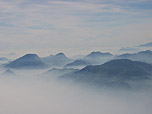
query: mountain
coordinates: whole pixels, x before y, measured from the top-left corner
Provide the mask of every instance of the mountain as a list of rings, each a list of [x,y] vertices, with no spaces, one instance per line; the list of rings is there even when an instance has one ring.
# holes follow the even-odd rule
[[[83,66],[81,67],[89,65],[89,62],[88,62],[84,60],[75,60],[75,61],[70,63],[65,66],[65,68],[71,68],[80,67]]]
[[[3,73],[2,74],[2,75],[7,76],[15,76],[16,75],[12,70],[8,69]]]
[[[110,60],[111,58],[112,60],[113,55],[109,53],[102,53],[98,51],[96,52],[92,52],[89,54],[80,59],[78,59],[72,62],[65,65],[64,67],[67,68],[80,68],[78,69],[86,67],[88,65],[96,65],[101,64]]]
[[[109,87],[126,88],[131,88],[132,86],[132,83],[136,82],[149,79],[152,77],[152,65],[145,63],[137,61],[133,61],[126,59],[120,59],[116,60],[113,60],[100,65],[91,66],[91,65],[84,68],[76,72],[67,74],[62,76],[61,78],[67,79],[71,79],[77,82],[81,82],[89,84],[99,86],[97,87],[102,87],[106,86]],[[133,82],[131,83],[129,82]]]
[[[78,68],[78,69],[86,67],[88,65],[97,65],[102,64],[112,59],[113,57],[113,55],[109,53],[102,53],[98,51],[96,52],[92,52],[89,54],[80,59],[79,59],[67,64],[68,65],[63,66],[66,68]]]
[[[141,51],[137,53],[130,54],[130,53],[123,54],[116,57],[118,59],[128,59],[132,60],[145,62],[150,63],[152,64],[152,51],[148,50],[144,51]]]
[[[51,55],[47,57],[42,58],[43,61],[48,64],[54,67],[62,67],[66,65],[67,64],[72,61],[72,60],[67,57],[62,53],[59,53],[55,55]]]
[[[45,75],[50,76],[56,76],[54,77],[64,75],[68,73],[72,73],[78,71],[77,69],[69,68],[70,69],[66,68],[60,69],[56,68],[52,68],[54,69],[51,69],[44,73]]]
[[[35,54],[28,54],[24,55],[24,56],[17,59],[6,65],[5,66],[5,67],[10,68],[21,69],[22,68],[28,69],[32,68],[30,69],[41,68],[46,68],[49,66],[43,62],[40,57]]]
[[[138,47],[152,47],[152,42],[151,42],[137,46]]]
[[[105,57],[109,57],[110,56],[111,58],[112,54],[108,53],[102,53],[98,51],[94,52],[92,52],[86,56],[85,55],[86,60],[88,58],[96,58]]]
[[[83,60],[84,60],[92,64],[93,65],[102,64],[112,59],[113,57],[114,56],[110,53],[103,53],[98,51],[96,52],[92,52],[84,57]]]

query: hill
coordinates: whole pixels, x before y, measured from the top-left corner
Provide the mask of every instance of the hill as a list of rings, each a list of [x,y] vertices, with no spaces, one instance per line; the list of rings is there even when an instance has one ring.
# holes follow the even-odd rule
[[[137,53],[130,54],[130,53],[123,54],[116,57],[116,58],[121,59],[128,59],[136,61],[140,61],[148,63],[152,63],[152,51],[148,50],[144,51],[141,51]]]
[[[28,54],[24,55],[24,56],[17,59],[8,64],[5,65],[5,67],[10,68],[21,69],[22,68],[29,69],[42,68],[46,68],[49,66],[43,62],[40,57],[35,54]]]
[[[126,59],[120,59],[116,60],[113,60],[101,65],[89,66],[86,67],[76,72],[67,74],[68,75],[63,75],[62,78],[71,79],[77,82],[84,82],[88,84],[91,84],[96,85],[101,87],[102,86],[119,87],[131,87],[131,84],[128,82],[135,82],[150,79],[152,74],[152,65],[145,63],[137,61],[133,61]]]
[[[62,67],[69,63],[70,62],[72,62],[72,60],[64,55],[63,53],[59,53],[55,55],[51,55],[47,57],[42,58],[43,61],[48,64],[54,67]]]

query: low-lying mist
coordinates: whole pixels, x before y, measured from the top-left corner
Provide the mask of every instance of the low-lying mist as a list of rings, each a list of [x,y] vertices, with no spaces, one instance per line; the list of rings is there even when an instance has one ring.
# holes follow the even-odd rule
[[[95,89],[84,87],[80,87],[82,86],[70,83],[57,80],[54,78],[49,78],[44,76],[43,73],[45,71],[39,71],[35,70],[33,71],[14,71],[19,74],[13,77],[9,76],[0,76],[0,114],[151,114],[152,112],[151,105],[152,107],[152,95],[150,91],[143,90],[136,91],[122,90],[118,91],[114,90],[105,90]],[[49,77],[55,77],[54,75]]]

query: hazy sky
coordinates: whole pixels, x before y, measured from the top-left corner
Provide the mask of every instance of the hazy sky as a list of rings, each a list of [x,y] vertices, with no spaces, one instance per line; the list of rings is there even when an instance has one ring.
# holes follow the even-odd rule
[[[104,51],[105,47],[107,49],[113,47],[125,47],[132,46],[152,41],[152,5],[152,0],[0,0],[0,53],[8,53],[12,52],[21,53],[41,53],[39,54],[48,53],[56,53],[60,51],[63,51],[69,54],[77,53],[94,50]]]

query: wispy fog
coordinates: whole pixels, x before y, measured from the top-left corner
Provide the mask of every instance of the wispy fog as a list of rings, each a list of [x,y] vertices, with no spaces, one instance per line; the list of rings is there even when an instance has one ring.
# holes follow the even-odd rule
[[[131,91],[117,91],[93,89],[72,84],[58,81],[50,77],[48,81],[43,75],[37,75],[39,74],[43,74],[44,71],[34,71],[16,71],[19,75],[13,77],[1,76],[0,79],[0,114],[151,114],[152,112],[151,105],[152,107],[152,96],[151,92],[147,91],[140,90],[135,92]]]

